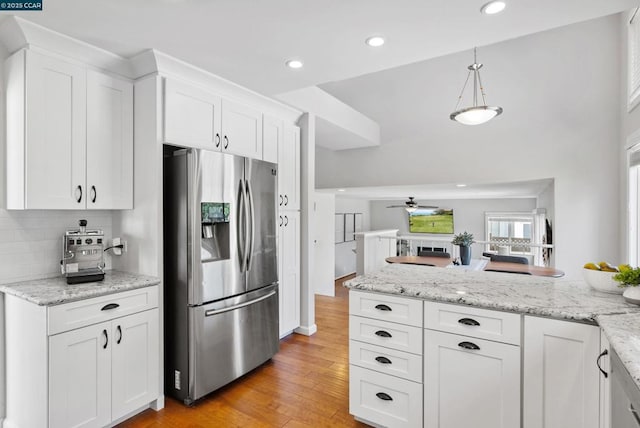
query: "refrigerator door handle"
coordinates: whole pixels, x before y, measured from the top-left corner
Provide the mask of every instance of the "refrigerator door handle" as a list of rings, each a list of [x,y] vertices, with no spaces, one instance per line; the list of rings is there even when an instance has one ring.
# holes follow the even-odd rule
[[[205,316],[207,317],[227,312],[248,306],[259,302],[267,299],[271,297],[276,294],[275,290],[265,295],[247,302],[242,303],[240,304],[225,308],[216,310],[211,310],[205,311]]]
[[[240,179],[238,197],[239,195],[238,202],[238,250],[240,258],[240,271],[243,272],[245,271],[246,247],[246,215],[245,192],[242,178]]]
[[[255,237],[255,212],[253,194],[250,181],[246,179],[246,189],[248,198],[247,198],[249,209],[249,217],[248,226],[250,229],[250,233],[246,233],[249,238],[248,242],[247,255],[247,262],[246,269],[247,271],[251,269],[252,255],[254,249]]]

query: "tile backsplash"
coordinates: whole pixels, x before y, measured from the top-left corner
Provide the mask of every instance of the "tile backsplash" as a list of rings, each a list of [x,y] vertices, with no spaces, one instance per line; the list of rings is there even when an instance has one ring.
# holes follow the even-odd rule
[[[88,223],[87,229],[103,229],[107,243],[112,239],[112,211],[74,211],[50,210],[8,211],[0,208],[0,284],[54,276],[60,273],[60,261],[62,249],[62,236],[67,229],[77,228],[79,219],[86,219]],[[106,267],[110,269],[111,259],[107,252],[105,257]]]

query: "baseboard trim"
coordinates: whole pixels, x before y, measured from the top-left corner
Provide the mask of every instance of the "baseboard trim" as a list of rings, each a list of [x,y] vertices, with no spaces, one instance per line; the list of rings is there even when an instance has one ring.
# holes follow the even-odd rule
[[[295,329],[294,330],[295,333],[307,336],[311,336],[317,332],[317,326],[314,322],[314,324],[310,326],[301,326]]]

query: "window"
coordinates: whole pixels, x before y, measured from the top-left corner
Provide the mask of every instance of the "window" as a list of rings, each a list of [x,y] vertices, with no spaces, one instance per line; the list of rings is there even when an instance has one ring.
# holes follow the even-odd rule
[[[500,247],[505,247],[510,248],[509,254],[520,255],[534,255],[534,251],[530,244],[534,243],[534,214],[527,212],[495,212],[491,213],[485,213],[485,221],[486,239],[489,243],[486,246],[486,251],[494,252],[498,252]]]
[[[628,138],[628,142],[630,146],[627,151],[627,155],[628,175],[627,179],[628,197],[628,217],[627,221],[628,237],[628,262],[635,266],[640,265],[640,237],[639,233],[640,229],[640,131],[638,131]]]

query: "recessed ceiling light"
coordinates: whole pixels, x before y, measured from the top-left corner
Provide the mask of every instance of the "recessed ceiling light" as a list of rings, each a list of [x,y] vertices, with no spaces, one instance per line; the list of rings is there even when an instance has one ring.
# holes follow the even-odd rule
[[[381,36],[371,36],[365,40],[365,42],[368,46],[375,47],[379,47],[385,44],[385,39]]]
[[[465,187],[468,185],[464,184],[456,184],[456,187],[463,188],[461,187]]]
[[[481,13],[489,15],[496,14],[501,12],[505,9],[506,5],[506,3],[502,1],[492,1],[482,6],[481,11]]]
[[[298,69],[303,67],[303,62],[300,60],[296,59],[292,59],[285,62],[286,66],[293,69]]]
[[[345,189],[337,189],[338,192],[344,192],[347,190]]]

